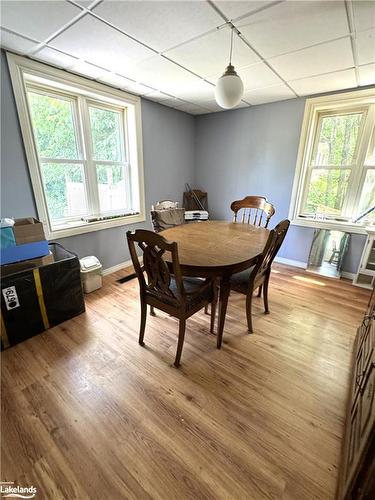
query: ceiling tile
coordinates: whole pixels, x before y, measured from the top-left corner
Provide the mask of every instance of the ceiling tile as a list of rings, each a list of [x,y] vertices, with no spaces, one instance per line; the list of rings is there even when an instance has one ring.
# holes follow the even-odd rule
[[[357,33],[356,38],[356,43],[358,58],[358,64],[362,65],[370,63],[375,62],[375,28],[370,30],[364,31],[360,33]]]
[[[215,86],[203,80],[197,78],[195,82],[187,85],[182,85],[173,92],[175,96],[185,100],[190,101],[197,102],[207,100],[214,100],[214,94]]]
[[[185,103],[183,104],[178,106],[176,109],[192,114],[199,114],[203,113],[207,111],[207,109],[201,106],[197,106],[196,104]]]
[[[88,14],[51,41],[50,45],[77,57],[106,68],[118,73],[124,74],[137,62],[152,56],[153,52],[110,27],[101,21]]]
[[[291,1],[284,2],[242,20],[237,25],[247,39],[265,58],[286,53],[345,35],[349,33],[344,1]]]
[[[245,90],[249,90],[272,85],[281,84],[282,80],[263,62],[251,65],[245,68],[241,68],[237,70],[238,75],[240,76],[243,82]]]
[[[375,27],[375,2],[372,0],[370,1],[356,0],[351,2],[353,7],[355,29],[358,31],[364,30],[370,28]]]
[[[222,75],[229,62],[230,40],[230,30],[224,28],[176,48],[170,51],[166,52],[167,56],[201,76],[204,77],[212,76],[215,81]],[[238,36],[234,37],[233,52],[233,63],[236,68],[254,63],[261,60]]]
[[[159,91],[155,91],[147,94],[147,99],[150,100],[158,102],[161,102],[167,99],[169,99],[172,97]]]
[[[123,2],[113,1],[103,1],[92,11],[140,41],[161,52],[193,38],[208,31],[223,23],[221,16],[206,2],[200,1],[176,1],[172,2],[150,1],[127,1]]]
[[[262,88],[257,89],[245,92],[243,98],[245,100],[251,104],[255,105],[278,101],[295,98],[295,94],[284,84],[280,84],[274,86]]]
[[[180,67],[161,56],[155,56],[136,65],[127,74],[120,72],[126,76],[169,94],[175,95],[175,91],[182,87],[185,87],[196,82],[198,78]]]
[[[289,82],[290,86],[301,96],[310,95],[326,92],[344,89],[353,88],[357,86],[354,68],[348,70],[302,79]]]
[[[35,41],[34,42],[12,33],[10,33],[4,30],[0,30],[0,44],[2,48],[13,50],[22,54],[24,54],[30,51],[37,46],[39,42]]]
[[[20,1],[11,1],[7,0],[1,2],[1,26],[17,32],[23,35],[40,40],[46,39],[71,20],[78,14],[82,12],[80,8],[62,0],[50,1],[32,1],[28,0]]]
[[[350,37],[304,49],[297,52],[270,59],[269,62],[283,78],[287,81],[305,77],[313,76],[343,69],[347,69],[354,66]]]
[[[121,89],[125,88],[127,86],[135,84],[136,83],[128,79],[114,73],[107,73],[98,78],[100,79],[99,80],[103,82],[111,85]]]
[[[257,0],[243,1],[227,1],[215,0],[214,3],[226,16],[228,19],[232,20],[236,19],[241,16],[252,13],[260,8],[264,7],[273,3],[273,1],[267,1],[263,0],[255,1]]]
[[[62,68],[66,68],[76,63],[77,59],[69,55],[46,46],[31,56],[34,58],[53,65]]]
[[[204,107],[208,108],[211,111],[209,112],[225,111],[227,111],[226,110],[219,106],[215,100],[207,102],[204,103]],[[238,105],[230,109],[238,109],[246,107],[249,107],[247,103],[241,101]]]
[[[135,94],[140,95],[147,95],[155,90],[154,88],[150,87],[139,82],[135,82],[133,83],[131,82],[124,86],[123,89]]]
[[[362,86],[375,84],[375,63],[363,66],[358,67],[359,74],[360,84]]]
[[[72,67],[68,70],[90,78],[96,79],[102,76],[107,72],[103,69],[91,64],[81,60],[80,60],[72,66]]]
[[[166,106],[176,108],[183,105],[183,104],[187,104],[182,101],[181,100],[174,97],[173,97],[163,100],[162,104]]]

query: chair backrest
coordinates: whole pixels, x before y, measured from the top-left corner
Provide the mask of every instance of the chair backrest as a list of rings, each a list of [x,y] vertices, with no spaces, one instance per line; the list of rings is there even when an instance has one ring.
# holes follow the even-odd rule
[[[231,209],[234,213],[233,222],[239,222],[251,224],[259,226],[267,227],[271,218],[275,212],[274,206],[263,196],[248,196],[243,199],[232,202]],[[238,211],[243,210],[241,217],[239,217]]]
[[[273,230],[271,230],[266,244],[261,257],[258,264],[256,271],[256,275],[258,276],[262,275],[269,270],[275,257],[279,250],[284,240],[290,224],[290,220],[286,219],[278,224]]]
[[[151,219],[154,230],[157,233],[166,229],[180,225],[185,223],[185,209],[181,208],[171,208],[173,209],[151,210]]]
[[[175,302],[177,304],[185,299],[185,291],[179,262],[177,242],[169,242],[162,236],[151,231],[145,230],[127,231],[127,239],[133,265],[138,278],[141,290],[141,294],[149,292],[161,301],[166,300]],[[167,252],[170,252],[172,259],[172,265],[173,271],[172,273],[163,259],[163,255]],[[136,244],[142,252],[143,256],[143,265],[142,267],[136,250]],[[176,285],[176,289],[172,290],[170,286],[173,273]]]
[[[152,210],[156,210],[173,209],[177,209],[178,207],[179,202],[170,200],[161,200],[163,201],[159,201],[153,206]]]

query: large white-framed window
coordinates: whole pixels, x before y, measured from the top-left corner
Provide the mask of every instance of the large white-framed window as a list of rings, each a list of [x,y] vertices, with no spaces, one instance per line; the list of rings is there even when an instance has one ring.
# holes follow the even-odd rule
[[[7,56],[38,213],[45,226],[48,238],[64,237],[126,224],[145,221],[142,142],[140,98],[132,95],[20,56],[8,53]]]
[[[375,221],[375,212],[370,212],[357,222],[358,218],[375,205],[375,89],[367,89],[346,93],[307,99],[305,108],[289,215],[295,225],[346,230],[352,232],[363,233],[365,225]]]

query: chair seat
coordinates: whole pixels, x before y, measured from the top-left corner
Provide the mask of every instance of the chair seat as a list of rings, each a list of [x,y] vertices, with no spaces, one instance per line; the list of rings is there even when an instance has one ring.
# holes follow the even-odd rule
[[[247,294],[248,291],[250,275],[254,267],[254,266],[250,268],[238,273],[232,275],[230,281],[231,285],[231,289],[240,293]],[[253,288],[254,290],[263,283],[264,279],[264,275],[257,275],[255,279]]]
[[[213,288],[211,283],[209,282],[202,281],[202,279],[196,278],[184,277],[183,281],[186,294],[187,310],[193,309],[196,305],[205,300],[211,301],[213,297]],[[173,306],[176,305],[176,299],[172,297],[168,298],[165,295],[161,300],[158,295],[157,292],[147,291],[147,294],[150,295],[163,302],[168,303]],[[170,289],[177,298],[178,296],[178,291],[176,282],[174,277],[172,275],[171,278]]]

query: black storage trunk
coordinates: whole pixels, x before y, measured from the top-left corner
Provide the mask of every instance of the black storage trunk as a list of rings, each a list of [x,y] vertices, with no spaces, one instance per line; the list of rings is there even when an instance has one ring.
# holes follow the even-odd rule
[[[1,277],[1,312],[2,320],[1,345],[2,349],[19,343],[43,331],[75,316],[85,311],[84,301],[80,273],[80,265],[78,257],[56,243],[50,243],[49,247],[54,257],[54,262],[34,269],[28,269]]]

